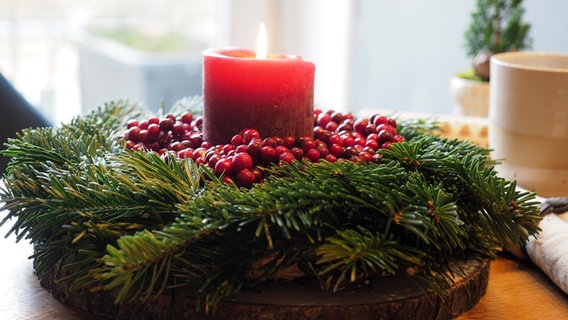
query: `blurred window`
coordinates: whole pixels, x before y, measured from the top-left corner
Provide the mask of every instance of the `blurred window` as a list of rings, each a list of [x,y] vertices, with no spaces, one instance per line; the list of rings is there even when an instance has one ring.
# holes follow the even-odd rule
[[[81,111],[80,83],[78,74],[79,60],[76,46],[73,40],[80,32],[85,31],[108,37],[143,50],[152,51],[202,49],[216,42],[219,32],[217,10],[223,1],[179,0],[45,0],[40,1],[26,0],[1,0],[0,5],[0,72],[34,105],[49,118],[56,123],[67,120]],[[192,39],[185,42],[181,39]]]

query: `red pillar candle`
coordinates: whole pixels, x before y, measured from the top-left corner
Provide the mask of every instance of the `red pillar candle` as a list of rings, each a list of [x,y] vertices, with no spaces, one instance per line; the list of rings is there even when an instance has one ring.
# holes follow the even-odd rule
[[[203,71],[203,86],[204,108],[203,128],[204,140],[215,145],[229,143],[233,136],[246,128],[253,128],[259,131],[262,137],[278,136],[282,137],[289,136],[299,137],[313,135],[313,97],[315,65],[296,56],[272,55],[265,59],[257,59],[253,51],[241,49],[209,49],[204,52]]]

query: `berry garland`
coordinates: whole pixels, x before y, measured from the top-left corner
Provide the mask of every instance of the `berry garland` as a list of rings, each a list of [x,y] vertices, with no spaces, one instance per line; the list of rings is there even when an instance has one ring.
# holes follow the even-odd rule
[[[0,195],[6,214],[2,224],[11,219],[17,220],[10,231],[33,242],[36,272],[44,272],[63,260],[69,276],[65,279],[75,286],[95,290],[117,290],[116,301],[120,303],[134,299],[145,300],[169,290],[188,290],[200,298],[202,311],[211,311],[220,300],[293,270],[332,291],[363,285],[376,276],[389,276],[404,271],[440,294],[451,283],[450,260],[477,257],[493,258],[498,250],[511,244],[523,244],[529,236],[538,232],[539,212],[533,194],[517,191],[515,183],[498,177],[486,150],[463,141],[449,140],[427,133],[431,126],[422,122],[397,122],[379,115],[363,120],[330,112],[318,112],[314,125],[314,139],[279,137],[261,138],[255,130],[245,130],[224,146],[209,146],[199,139],[199,119],[186,111],[199,106],[199,100],[187,100],[161,119],[150,116],[144,108],[125,102],[110,103],[96,111],[59,128],[27,129],[9,143],[3,154],[11,158]],[[130,118],[148,119],[147,127],[139,120],[136,125]]]
[[[203,121],[202,117],[196,117],[190,112],[184,112],[179,118],[170,113],[161,118],[153,116],[145,120],[130,119],[127,123],[127,129],[124,133],[127,149],[156,152],[165,159],[169,154],[179,159],[189,158],[199,165],[203,164],[213,170],[217,177],[221,177],[226,183],[235,182],[238,186],[250,187],[255,183],[261,183],[265,177],[260,168],[283,162],[288,164],[295,160],[306,162],[317,162],[322,159],[329,162],[335,162],[339,159],[361,162],[379,162],[381,155],[379,149],[389,149],[392,144],[404,141],[404,137],[397,133],[396,120],[377,114],[373,115],[368,119],[354,120],[353,114],[330,111],[323,112],[316,109],[314,113],[314,122],[313,137],[262,137],[255,128],[246,128],[236,135],[226,144],[212,146],[208,141],[203,141],[201,132]]]

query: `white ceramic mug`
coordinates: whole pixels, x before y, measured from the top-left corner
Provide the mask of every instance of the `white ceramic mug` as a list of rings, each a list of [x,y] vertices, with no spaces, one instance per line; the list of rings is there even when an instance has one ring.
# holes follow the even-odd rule
[[[568,196],[568,54],[525,52],[508,52],[494,55],[491,60],[490,101],[489,116],[489,147],[492,151],[492,158],[503,162],[496,169],[503,177],[517,181],[520,186],[538,193],[542,196]]]

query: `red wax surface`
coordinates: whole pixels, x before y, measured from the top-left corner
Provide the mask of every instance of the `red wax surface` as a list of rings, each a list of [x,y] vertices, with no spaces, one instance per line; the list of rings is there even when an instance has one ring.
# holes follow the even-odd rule
[[[258,129],[262,137],[279,136],[292,136],[297,137],[313,135],[313,98],[315,65],[295,56],[270,56],[266,59],[256,59],[253,51],[239,49],[211,49],[204,51],[203,79],[204,113],[203,132],[205,140],[215,145],[229,143],[232,137],[243,129],[248,128]]]

